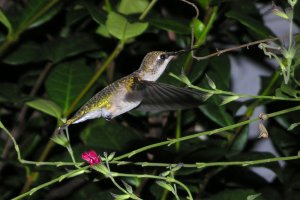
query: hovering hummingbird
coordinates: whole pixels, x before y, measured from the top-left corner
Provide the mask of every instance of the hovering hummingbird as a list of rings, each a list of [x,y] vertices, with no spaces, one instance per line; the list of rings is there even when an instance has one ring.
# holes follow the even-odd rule
[[[135,108],[137,108],[142,111],[158,111],[184,109],[185,108],[200,105],[203,100],[203,94],[202,94],[191,89],[182,88],[167,84],[155,82],[162,74],[165,70],[169,62],[177,55],[183,52],[190,51],[194,49],[189,50],[182,50],[175,52],[154,51],[147,54],[144,58],[139,69],[128,75],[112,83],[96,94],[84,105],[77,111],[75,115],[66,121],[67,122],[60,127],[66,127],[69,125],[79,123],[91,119],[103,117],[108,120],[127,112]]]

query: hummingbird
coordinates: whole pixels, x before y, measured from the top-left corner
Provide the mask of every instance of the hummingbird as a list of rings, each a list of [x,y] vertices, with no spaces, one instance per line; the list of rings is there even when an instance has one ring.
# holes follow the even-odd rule
[[[108,120],[110,120],[133,109],[137,108],[142,111],[161,111],[182,109],[199,105],[204,101],[203,94],[202,94],[191,89],[178,87],[163,83],[155,82],[163,73],[171,60],[176,56],[181,53],[193,50],[194,49],[182,50],[175,52],[156,51],[150,52],[145,56],[138,70],[112,83],[97,93],[85,104],[76,112],[74,116],[67,120],[60,128],[88,120],[102,117]]]

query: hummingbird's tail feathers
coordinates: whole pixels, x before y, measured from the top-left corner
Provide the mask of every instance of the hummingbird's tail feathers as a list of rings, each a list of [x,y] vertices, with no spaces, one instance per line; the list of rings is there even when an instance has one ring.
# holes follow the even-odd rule
[[[167,84],[155,82],[147,81],[141,81],[141,86],[137,87],[136,93],[141,93],[137,96],[143,95],[143,99],[141,103],[138,107],[139,110],[144,111],[163,111],[172,110],[185,109],[198,106],[202,104],[205,98],[204,94],[194,90],[186,88],[182,88]]]

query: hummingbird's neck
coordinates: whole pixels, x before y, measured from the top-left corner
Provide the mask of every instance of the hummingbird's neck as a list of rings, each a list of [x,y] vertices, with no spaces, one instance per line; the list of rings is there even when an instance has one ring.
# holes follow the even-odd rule
[[[166,68],[168,64],[171,59],[171,57],[169,57],[167,62],[162,63],[159,65],[141,65],[139,69],[136,72],[140,79],[142,80],[151,81],[155,81],[162,75]]]

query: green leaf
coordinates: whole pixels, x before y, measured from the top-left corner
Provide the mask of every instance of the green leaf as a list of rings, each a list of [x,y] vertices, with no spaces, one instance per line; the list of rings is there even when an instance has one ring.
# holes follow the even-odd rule
[[[4,61],[3,62],[7,64],[14,65],[19,65],[28,63],[33,62],[37,62],[42,60],[45,59],[45,58],[42,53],[42,48],[39,44],[31,42],[26,42],[28,43],[23,43],[13,51],[5,57]]]
[[[229,150],[227,154],[227,156],[232,156],[242,152],[244,148],[245,148],[248,141],[248,138],[249,126],[244,126],[242,130],[238,135],[234,135],[232,134],[227,136],[232,137],[229,139],[234,139],[234,142],[233,140]]]
[[[83,60],[76,60],[78,61],[67,62],[57,65],[49,75],[46,81],[46,90],[50,98],[59,105],[62,109],[64,114],[71,104],[86,85],[92,76],[92,72],[90,68],[85,64]],[[92,91],[84,97],[79,103],[78,106],[88,100],[90,96]]]
[[[215,90],[216,88],[216,86],[212,79],[206,74],[206,76],[208,83],[211,88]]]
[[[57,144],[63,146],[63,147],[67,147],[69,145],[69,141],[67,137],[65,136],[67,135],[61,134],[57,134],[55,135],[51,138],[50,139]]]
[[[247,200],[254,200],[258,198],[260,196],[261,196],[262,193],[260,193],[256,194],[247,196]]]
[[[131,130],[118,124],[109,122],[103,119],[98,119],[84,130],[80,135],[80,137],[84,143],[88,146],[108,150],[106,149],[118,151],[122,150],[128,146],[131,141],[139,139],[139,137]]]
[[[219,105],[221,106],[229,103],[235,100],[241,98],[238,96],[230,96],[225,98],[224,98],[221,104]]]
[[[17,23],[17,27],[21,30],[25,29],[29,27],[37,26],[42,24],[50,19],[60,10],[60,6],[56,7],[55,5],[61,2],[57,0],[48,1],[34,0],[30,0],[26,2],[26,6],[24,10],[22,10],[22,14],[19,19]]]
[[[198,39],[202,36],[203,32],[203,31],[205,28],[205,24],[201,21],[197,19],[196,20],[195,19],[193,23],[194,29],[194,35],[196,39]]]
[[[207,104],[199,107],[202,112],[210,119],[219,125],[223,127],[223,126],[227,126],[233,124],[233,119],[232,115],[228,114],[225,109],[225,108],[220,106],[216,106],[212,104]]]
[[[132,186],[129,185],[129,184],[122,180],[122,182],[125,187],[127,192],[131,194],[132,194],[133,191]]]
[[[60,12],[63,7],[63,5],[64,4],[60,3],[58,4],[57,4],[52,7],[48,10],[40,17],[33,23],[30,25],[30,29],[31,28],[37,27],[49,21]]]
[[[238,200],[236,199],[242,200],[242,199],[246,200],[248,197],[249,196],[258,193],[251,189],[233,189],[229,190],[225,190],[216,194],[206,200],[221,200],[219,199],[226,200]],[[261,196],[255,199],[258,200],[262,200]]]
[[[294,123],[289,126],[288,129],[290,131],[294,129],[300,125],[300,122],[296,123]]]
[[[252,17],[243,14],[243,13],[232,10],[226,13],[227,18],[228,17],[234,19],[238,21],[242,24],[247,27],[251,30],[258,34],[261,38],[266,38],[271,36],[272,35],[271,31],[267,28],[265,27],[263,23],[257,20]]]
[[[151,18],[150,17],[149,22],[151,25],[163,30],[168,31],[172,31],[179,34],[190,34],[190,27],[187,25],[190,24],[186,21],[183,21],[173,20],[161,18]]]
[[[105,24],[106,16],[106,15],[103,10],[102,10],[96,5],[92,3],[92,1],[81,0],[80,2],[79,0],[79,4],[83,5],[88,11],[92,19],[99,24]]]
[[[46,57],[50,60],[55,63],[59,62],[64,59],[73,56],[77,55],[84,52],[93,50],[99,48],[99,46],[92,36],[84,34],[79,34],[77,35],[70,36],[67,38],[59,38],[52,41],[50,41],[43,46],[45,57]]]
[[[118,7],[118,11],[123,14],[127,15],[134,14],[142,13],[147,7],[149,3],[148,0],[133,0],[135,1],[129,0],[122,0],[119,5]]]
[[[173,191],[173,187],[168,183],[164,181],[156,181],[156,184],[160,186],[169,191]]]
[[[138,22],[134,23],[129,23],[127,19],[124,17],[114,12],[110,12],[107,19],[106,24],[108,30],[112,35],[120,40],[124,40],[135,37],[141,34],[147,29],[148,25],[148,23],[142,23]]]
[[[37,100],[30,101],[25,104],[33,108],[49,115],[54,117],[58,119],[61,119],[62,114],[62,110],[61,109],[58,105],[53,102],[49,100],[41,99],[35,99]]]
[[[2,10],[0,8],[0,22],[6,27],[8,31],[7,35],[10,36],[8,35],[12,35],[13,31],[13,27],[12,27],[11,23]]]

